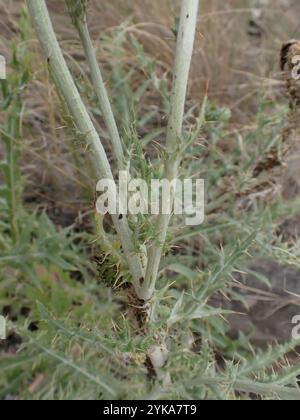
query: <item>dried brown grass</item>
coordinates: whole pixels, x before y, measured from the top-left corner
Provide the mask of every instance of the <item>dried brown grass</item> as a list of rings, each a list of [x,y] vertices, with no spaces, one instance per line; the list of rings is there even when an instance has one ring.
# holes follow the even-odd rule
[[[298,26],[300,11],[298,3],[292,0],[274,0],[267,2],[259,17],[254,12],[255,0],[203,0],[201,4],[196,46],[189,87],[189,102],[194,103],[201,101],[206,91],[211,99],[221,105],[228,105],[232,111],[232,132],[250,130],[256,119],[258,96],[265,96],[275,102],[284,90],[280,75],[278,63],[278,55],[282,42],[292,37],[300,36]],[[69,157],[75,152],[70,146],[70,132],[66,129],[58,99],[47,74],[47,64],[42,62],[33,33],[30,45],[35,76],[34,81],[26,95],[26,109],[25,120],[27,129],[25,134],[28,144],[24,166],[25,173],[30,175],[30,179],[42,201],[46,199],[61,206],[63,201],[67,207],[72,206],[78,211],[78,202],[82,195],[78,186],[86,186],[84,174],[78,174],[78,169]],[[127,31],[135,35],[143,44],[146,52],[156,60],[162,73],[170,79],[174,52],[175,38],[171,30],[178,12],[179,0],[117,0],[107,1],[91,0],[89,11],[89,22],[100,62],[108,75],[116,57],[109,49],[104,47],[101,41],[103,35],[112,33],[124,20],[128,20]],[[85,73],[86,67],[77,36],[66,14],[63,0],[52,0],[48,2],[57,33],[75,71]],[[0,30],[0,51],[8,58],[11,52],[10,43],[18,31],[18,23],[23,4],[23,0],[0,0],[0,17],[2,24]],[[119,58],[129,67],[137,68],[138,64],[135,53],[129,43],[125,43],[120,50]],[[159,97],[149,92],[143,99],[145,109],[160,103]],[[249,24],[252,19],[257,19],[258,26],[262,28],[262,33],[258,36],[249,35]],[[137,87],[140,82],[138,77],[145,78],[144,72],[139,72],[134,82]],[[32,186],[26,194],[32,194]],[[224,141],[230,142],[230,137]]]

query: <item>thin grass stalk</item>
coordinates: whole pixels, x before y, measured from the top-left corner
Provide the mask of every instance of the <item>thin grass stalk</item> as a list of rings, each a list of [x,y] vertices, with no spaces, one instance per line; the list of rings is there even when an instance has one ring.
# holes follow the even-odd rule
[[[90,35],[87,23],[86,12],[87,0],[65,0],[74,25],[78,31],[85,54],[89,67],[93,84],[98,101],[104,120],[107,129],[110,137],[114,157],[118,165],[119,171],[124,170],[125,166],[125,159],[121,139],[111,106],[107,91],[104,82]]]
[[[59,45],[50,19],[45,0],[26,0],[29,12],[46,61],[48,65],[59,95],[64,102],[77,129],[85,138],[90,158],[96,174],[99,179],[104,178],[113,180],[113,176],[109,162],[98,134],[93,124],[76,86],[66,63]],[[141,298],[140,289],[140,281],[145,275],[141,259],[141,255],[134,245],[132,234],[125,216],[121,218],[117,215],[112,216],[113,222],[120,239],[132,277],[133,284],[137,294]]]
[[[182,0],[181,13],[177,38],[177,42],[172,92],[171,93],[171,105],[167,133],[166,147],[165,176],[170,182],[178,177],[178,169],[182,159],[180,151],[182,142],[182,132],[184,112],[188,81],[195,38],[198,12],[199,4],[199,0]],[[160,264],[171,216],[161,214],[156,221],[155,235],[155,239],[149,247],[148,252],[148,261],[146,273],[146,278],[143,287],[142,294],[145,300],[151,299],[155,289]]]

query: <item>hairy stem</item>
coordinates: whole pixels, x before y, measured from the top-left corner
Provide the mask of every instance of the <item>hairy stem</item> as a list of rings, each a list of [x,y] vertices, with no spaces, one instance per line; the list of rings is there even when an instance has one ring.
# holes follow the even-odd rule
[[[178,169],[181,161],[181,157],[179,151],[182,140],[182,131],[186,93],[195,37],[199,2],[198,0],[182,0],[181,14],[177,39],[177,43],[173,81],[173,86],[171,96],[171,107],[167,132],[166,149],[167,158],[165,162],[165,177],[170,181],[178,177]],[[150,246],[148,250],[148,262],[146,274],[146,278],[143,289],[143,295],[145,299],[150,299],[154,291],[163,250],[171,217],[170,215],[166,215],[160,214],[156,221],[155,236],[155,240]]]
[[[45,0],[26,0],[29,12],[37,35],[57,89],[59,95],[65,103],[77,129],[81,133],[85,136],[87,147],[92,164],[98,178],[104,178],[113,180],[111,168],[101,141],[82,100],[66,63],[55,35],[54,30],[48,12]],[[126,217],[119,218],[119,215],[112,216],[113,222],[120,239],[133,280],[134,286],[139,297],[140,297],[140,281],[145,275],[141,260],[141,256],[134,244],[132,234]]]
[[[95,52],[90,36],[86,20],[85,18],[78,21],[77,27],[89,66],[94,87],[103,116],[111,141],[113,153],[118,165],[119,170],[124,170],[124,157],[122,145],[119,133],[117,126],[110,103],[110,102],[104,83]]]

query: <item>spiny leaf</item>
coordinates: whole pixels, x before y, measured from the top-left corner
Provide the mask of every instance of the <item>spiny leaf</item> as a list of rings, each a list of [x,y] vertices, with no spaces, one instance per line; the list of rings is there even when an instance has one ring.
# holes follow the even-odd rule
[[[64,365],[72,369],[88,379],[89,380],[107,391],[112,397],[116,398],[117,394],[115,390],[114,390],[108,385],[98,377],[88,371],[84,368],[80,366],[72,361],[66,358],[65,356],[53,351],[50,349],[42,345],[37,342],[32,343],[42,351],[46,354],[60,362]]]

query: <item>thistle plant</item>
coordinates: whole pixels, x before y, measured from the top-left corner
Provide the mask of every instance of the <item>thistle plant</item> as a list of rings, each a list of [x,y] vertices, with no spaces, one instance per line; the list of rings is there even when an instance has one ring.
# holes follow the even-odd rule
[[[54,32],[45,1],[28,0],[27,5],[46,60],[58,92],[75,125],[76,129],[86,141],[89,158],[92,163],[95,173],[98,179],[104,178],[114,180],[112,171],[105,151],[99,136],[94,126],[87,110],[80,96],[77,88],[66,63]],[[142,264],[142,258],[141,251],[137,249],[133,241],[132,234],[126,217],[118,214],[112,216],[113,222],[120,239],[130,270],[132,277],[132,281],[139,297],[140,291],[140,279],[144,277],[145,273]]]
[[[46,5],[44,0],[26,0],[32,20],[59,94],[66,106],[76,126],[77,130],[86,135],[86,140],[90,150],[90,156],[97,175],[101,178],[107,178],[113,180],[113,170],[109,164],[107,156],[100,139],[77,90],[58,43],[49,17]],[[178,170],[183,154],[184,146],[182,138],[182,131],[186,94],[196,29],[199,1],[195,0],[182,0],[177,40],[170,111],[166,142],[165,177],[170,181],[177,178]],[[152,298],[155,291],[159,268],[163,249],[166,238],[171,215],[162,215],[155,219],[153,228],[154,234],[147,252],[140,244],[135,245],[128,223],[127,218],[120,214],[112,217],[114,224],[119,236],[129,266],[136,295],[143,302],[141,310],[147,313],[151,312],[151,307],[148,303]],[[87,58],[94,87],[110,137],[115,159],[119,169],[124,167],[124,156],[120,137],[91,40],[86,19],[87,1],[65,0],[73,23],[77,29]],[[168,350],[163,338],[160,345],[154,345],[150,350],[148,355],[159,382],[163,384],[163,388],[169,388],[171,381],[169,373],[161,370],[168,357]],[[159,383],[154,393],[161,392],[161,387]],[[174,202],[175,191],[172,192],[171,202]],[[150,317],[145,316],[143,322]]]
[[[175,237],[171,238],[170,216],[144,217],[140,226],[133,217],[113,217],[118,236],[104,228],[102,215],[96,215],[96,237],[86,232],[76,234],[71,228],[59,230],[46,216],[21,208],[14,220],[10,218],[22,204],[18,173],[21,138],[26,148],[28,105],[22,101],[23,83],[29,84],[22,60],[3,87],[5,117],[1,126],[5,155],[0,167],[5,175],[5,187],[0,193],[0,253],[0,307],[12,307],[16,319],[8,323],[8,329],[22,337],[22,346],[15,355],[1,351],[0,364],[0,398],[13,397],[29,399],[106,399],[171,399],[230,399],[274,398],[299,400],[299,368],[293,350],[300,342],[286,343],[262,350],[255,345],[255,336],[242,328],[238,337],[232,335],[227,317],[237,301],[247,303],[249,293],[251,302],[257,298],[239,281],[232,283],[232,279],[247,279],[254,269],[248,266],[251,252],[251,262],[267,256],[283,265],[299,266],[299,242],[286,244],[278,234],[277,227],[287,216],[299,214],[300,203],[272,203],[263,208],[244,211],[236,202],[243,184],[254,186],[252,173],[257,161],[274,145],[274,134],[281,131],[286,110],[272,110],[273,119],[258,112],[260,122],[257,128],[239,139],[239,146],[226,153],[215,147],[217,141],[232,133],[229,109],[219,107],[208,99],[202,106],[201,115],[193,125],[195,107],[191,108],[183,117],[188,75],[194,39],[198,1],[182,1],[181,17],[176,25],[177,48],[170,109],[167,80],[163,79],[164,112],[169,113],[166,152],[149,163],[143,156],[144,137],[161,140],[164,130],[161,126],[157,137],[148,129],[140,139],[138,128],[148,126],[142,122],[151,112],[147,108],[131,132],[130,115],[121,126],[117,108],[122,115],[132,106],[138,116],[145,105],[140,96],[152,85],[159,67],[149,66],[150,80],[141,83],[135,93],[136,81],[135,73],[145,68],[143,58],[149,58],[136,38],[132,44],[140,55],[138,63],[127,78],[125,60],[120,60],[118,71],[113,73],[113,82],[126,78],[126,83],[118,85],[118,106],[110,106],[108,97],[87,27],[86,2],[68,1],[69,11],[84,48],[91,77],[110,139],[115,163],[110,165],[98,134],[73,82],[54,35],[44,0],[27,0],[36,30],[44,52],[45,63],[49,69],[77,141],[86,142],[86,157],[91,159],[97,177],[113,177],[115,170],[130,161],[130,172],[148,180],[154,172],[171,179],[181,173],[190,177],[201,172],[206,178],[208,196],[207,223],[197,228],[185,228]],[[103,39],[104,46],[115,46],[114,37],[116,33],[119,42],[130,42],[126,28],[122,25]],[[163,261],[164,270],[159,274],[165,245],[180,246],[182,253],[169,253]],[[91,243],[95,246],[100,267],[98,274],[90,262]],[[196,142],[204,120],[207,152]],[[29,30],[28,36],[15,42],[21,50],[28,48],[32,35]],[[227,178],[237,181],[230,189],[215,185]],[[32,332],[28,327],[31,320],[38,320],[38,329]],[[110,293],[114,281],[123,283],[116,293]],[[129,153],[123,143],[127,132],[131,142]],[[266,304],[271,300],[271,294],[264,291],[262,298]],[[87,91],[86,80],[77,82],[83,92]],[[30,60],[30,75],[37,69],[31,64],[38,60]],[[140,317],[148,309],[152,309],[150,317]],[[129,95],[128,101],[120,100],[120,90],[125,96]],[[104,95],[110,108],[104,108]],[[191,135],[187,136],[185,130],[188,124]],[[14,194],[6,194],[12,185]],[[128,287],[129,275],[134,287]],[[17,85],[11,85],[10,80],[18,80]],[[116,150],[122,151],[118,160]]]
[[[113,171],[110,165],[103,145],[79,94],[63,56],[54,32],[47,9],[45,1],[27,0],[28,7],[34,26],[59,94],[65,104],[78,131],[86,136],[86,140],[94,168],[98,177],[114,180]],[[171,108],[167,136],[165,171],[166,178],[170,180],[177,177],[178,169],[182,156],[182,129],[186,92],[195,36],[199,0],[182,0],[181,13],[178,32],[173,85],[171,96]],[[164,244],[171,216],[160,216],[154,223],[155,236],[146,253],[140,243],[136,245],[126,217],[122,214],[112,215],[113,222],[120,239],[132,277],[132,281],[137,297],[145,302],[150,301],[154,293]],[[73,22],[79,33],[89,66],[93,83],[110,137],[113,151],[119,169],[124,168],[124,153],[118,130],[89,33],[87,25],[86,14],[87,0],[66,0],[67,6]]]

